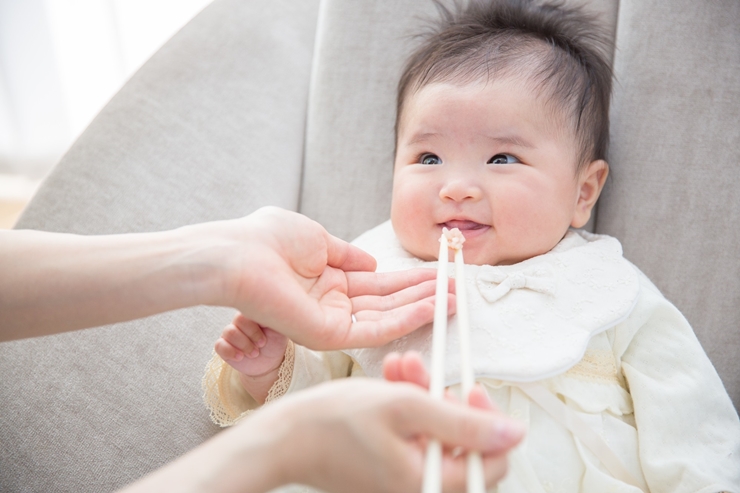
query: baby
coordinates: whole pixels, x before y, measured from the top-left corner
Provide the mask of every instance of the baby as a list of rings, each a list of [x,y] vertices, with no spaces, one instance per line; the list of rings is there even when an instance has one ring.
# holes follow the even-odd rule
[[[601,491],[740,492],[740,420],[720,380],[685,319],[640,271],[624,259],[617,239],[576,230],[586,225],[607,177],[608,116],[612,74],[604,54],[607,49],[591,19],[578,9],[511,0],[471,3],[459,12],[446,12],[437,29],[410,58],[399,83],[394,180],[390,221],[361,235],[354,243],[376,256],[379,272],[435,265],[442,228],[458,228],[465,237],[466,280],[469,303],[473,366],[478,380],[502,410],[528,424],[529,435],[510,458],[510,474],[498,487],[499,492]],[[300,346],[238,315],[222,334],[204,380],[206,399],[216,423],[228,426],[260,404],[328,379],[362,375],[381,378],[383,357],[392,352],[414,350],[430,358],[431,326],[420,329],[381,348],[318,353]],[[448,328],[447,385],[458,385],[459,357],[456,324],[453,316]],[[359,311],[355,315],[359,321],[370,314]]]

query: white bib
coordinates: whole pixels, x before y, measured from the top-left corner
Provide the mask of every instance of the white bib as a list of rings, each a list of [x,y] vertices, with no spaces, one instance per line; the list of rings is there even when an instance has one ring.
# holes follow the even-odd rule
[[[551,252],[509,266],[465,265],[469,310],[472,363],[476,376],[515,382],[530,382],[552,377],[566,371],[581,360],[591,337],[619,323],[628,317],[636,304],[640,288],[637,270],[623,258],[621,245],[615,238],[571,230]],[[360,235],[353,243],[375,257],[378,262],[377,272],[397,271],[418,267],[437,268],[437,262],[425,262],[404,251],[388,221]],[[429,366],[431,357],[432,328],[431,323],[382,347],[346,350],[368,376],[382,378],[382,359],[390,352],[419,351]],[[447,348],[445,359],[446,386],[460,381],[460,354],[456,315],[448,321]],[[454,273],[453,264],[447,271]]]

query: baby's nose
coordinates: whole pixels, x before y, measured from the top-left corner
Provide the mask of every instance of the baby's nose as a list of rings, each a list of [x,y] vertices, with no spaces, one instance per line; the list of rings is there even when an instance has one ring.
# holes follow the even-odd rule
[[[443,200],[452,200],[458,202],[469,200],[476,200],[480,199],[482,195],[482,191],[479,185],[472,179],[454,179],[445,183],[445,184],[440,191],[440,198]]]

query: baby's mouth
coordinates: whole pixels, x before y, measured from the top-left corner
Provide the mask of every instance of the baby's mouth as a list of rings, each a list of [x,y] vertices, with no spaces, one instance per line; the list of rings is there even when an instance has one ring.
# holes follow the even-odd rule
[[[445,227],[449,229],[458,228],[461,232],[472,231],[483,229],[489,226],[472,221],[468,220],[451,220],[440,224],[440,226]]]

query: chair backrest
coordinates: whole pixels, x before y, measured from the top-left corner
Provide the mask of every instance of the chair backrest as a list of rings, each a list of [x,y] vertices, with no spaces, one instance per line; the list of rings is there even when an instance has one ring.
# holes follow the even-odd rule
[[[388,218],[392,173],[393,129],[396,80],[422,18],[435,15],[432,3],[424,1],[324,0],[217,0],[161,49],[104,109],[49,176],[17,227],[87,234],[158,230],[206,220],[241,216],[267,203],[298,210],[322,222],[332,232],[347,239]],[[739,241],[740,125],[740,4],[734,0],[601,0],[589,3],[616,37],[615,69],[618,78],[612,110],[612,179],[601,201],[594,228],[622,239],[627,257],[644,270],[691,321],[738,407],[740,402],[740,268]],[[199,380],[213,342],[232,313],[226,309],[194,308],[111,327],[0,345],[0,491],[112,491],[169,461],[216,432],[200,400]]]
[[[690,0],[620,0],[615,61],[616,84],[611,115],[611,163],[614,174],[600,202],[595,230],[621,239],[626,257],[644,271],[689,321],[719,373],[737,409],[740,405],[740,81],[740,2],[729,0],[696,3]]]

